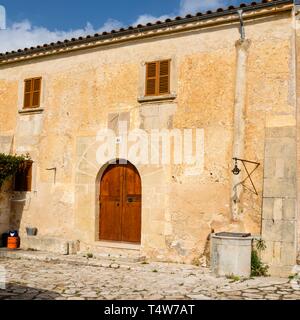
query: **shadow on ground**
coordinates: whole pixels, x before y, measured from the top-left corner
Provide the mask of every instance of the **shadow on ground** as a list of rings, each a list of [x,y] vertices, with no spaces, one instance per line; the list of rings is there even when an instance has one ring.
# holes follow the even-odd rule
[[[4,290],[0,289],[0,300],[56,300],[56,298],[60,298],[61,297],[58,293],[41,289],[26,287],[21,285],[15,284],[11,284],[11,283],[6,285],[6,289]]]

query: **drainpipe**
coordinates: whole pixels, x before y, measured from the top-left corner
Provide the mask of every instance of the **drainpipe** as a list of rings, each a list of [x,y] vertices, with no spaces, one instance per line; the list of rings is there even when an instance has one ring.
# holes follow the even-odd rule
[[[246,102],[247,76],[247,62],[250,45],[250,40],[246,39],[242,10],[238,10],[238,14],[240,19],[240,32],[241,38],[235,43],[237,57],[236,68],[235,100],[234,104],[233,141],[233,151],[232,158],[244,159],[245,137],[245,124]],[[232,181],[231,188],[232,192],[231,197],[231,205],[232,221],[239,221],[240,216],[243,212],[242,200],[243,188],[241,184],[243,180],[243,175],[241,174],[232,176]]]
[[[300,163],[300,135],[299,131],[300,117],[300,98],[299,100],[300,92],[300,79],[299,81],[300,69],[299,59],[300,47],[300,0],[295,0],[294,3],[293,17],[294,39],[294,52],[293,52],[295,64],[295,82],[296,89],[295,87],[296,110],[296,117],[297,139],[297,163]],[[299,197],[300,191],[300,179],[298,173],[297,178],[297,192],[296,221],[299,222],[295,224],[298,231],[296,234],[297,239],[296,240],[297,251],[298,255],[298,259],[300,260],[300,195]],[[299,168],[298,171],[299,173]]]

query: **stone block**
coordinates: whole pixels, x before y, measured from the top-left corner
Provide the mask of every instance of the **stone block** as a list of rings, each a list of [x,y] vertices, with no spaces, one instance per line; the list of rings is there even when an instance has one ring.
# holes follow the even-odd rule
[[[275,174],[276,160],[276,158],[268,157],[266,157],[264,161],[264,178],[274,178]]]
[[[76,255],[79,251],[80,253],[80,241],[70,241],[68,244],[68,254],[71,255]]]
[[[283,214],[283,199],[281,198],[276,198],[274,199],[273,212],[273,219],[276,220],[282,220]]]
[[[284,138],[288,137],[291,138],[295,138],[297,134],[296,127],[292,126],[289,126],[285,127],[273,127],[266,128],[266,136],[269,138]]]
[[[276,265],[280,265],[282,264],[281,261],[282,243],[278,241],[277,241],[276,240],[273,244],[273,262],[272,264]]]
[[[296,142],[295,138],[284,137],[284,138],[266,138],[265,155],[267,157],[271,157],[280,158],[283,156],[281,155],[286,155],[288,157],[295,157],[296,159]]]
[[[268,220],[290,220],[294,221],[296,217],[296,199],[272,198],[265,198],[263,201],[263,219]]]
[[[60,254],[63,255],[68,255],[69,253],[69,242],[66,240],[58,238],[50,238],[38,236],[25,236],[21,238],[21,248],[25,250],[29,250],[29,249],[33,250],[42,251]]]
[[[284,179],[282,178],[290,179],[296,176],[296,159],[293,157],[276,158],[267,156],[265,159],[264,164],[264,177],[267,178],[273,178]]]
[[[272,241],[265,241],[266,248],[262,253],[261,258],[262,256],[262,261],[267,264],[269,264],[273,262],[274,246],[274,242]]]
[[[290,276],[293,272],[294,265],[282,266],[283,265],[278,266],[274,265],[270,265],[269,268],[268,272],[271,276],[276,277],[282,277],[286,278]]]
[[[277,220],[269,220],[263,219],[262,228],[262,230],[263,238],[269,241],[276,241],[293,242],[295,241],[296,235],[295,223],[293,221]]]
[[[286,220],[295,220],[296,218],[296,199],[286,199],[284,200],[283,213],[283,219]]]
[[[291,243],[290,243],[285,242],[281,243],[281,255],[280,264],[283,265],[296,265],[297,256],[297,252],[296,248],[295,243],[291,242]]]
[[[295,178],[291,179],[283,179],[269,178],[265,178],[264,181],[264,197],[267,198],[296,198],[296,180]]]

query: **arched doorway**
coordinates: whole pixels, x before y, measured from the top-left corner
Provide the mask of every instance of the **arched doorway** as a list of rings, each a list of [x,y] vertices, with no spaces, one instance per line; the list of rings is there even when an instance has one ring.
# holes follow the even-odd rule
[[[117,164],[112,164],[107,167],[103,174],[100,184],[100,227],[99,238],[103,241],[114,241],[136,243],[141,243],[141,209],[142,193],[141,178],[136,168],[131,164],[120,164],[118,161]]]

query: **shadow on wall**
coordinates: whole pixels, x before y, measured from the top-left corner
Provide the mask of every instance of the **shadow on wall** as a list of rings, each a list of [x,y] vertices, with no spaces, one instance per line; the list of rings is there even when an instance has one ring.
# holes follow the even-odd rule
[[[12,193],[11,192],[12,187],[11,189],[12,184],[11,181],[5,181],[3,185],[1,186],[0,191],[0,246],[2,246],[2,235],[3,233],[7,233],[10,229],[11,209],[11,197]]]
[[[30,198],[27,197],[27,193],[25,192],[13,192],[11,196],[10,215],[10,219],[9,224],[10,230],[18,230],[20,233],[20,227],[23,214],[24,210],[30,205]]]
[[[43,289],[27,287],[15,284],[9,283],[9,285],[8,283],[5,290],[0,290],[0,300],[55,300],[62,297],[60,294],[52,291],[43,290]]]
[[[26,193],[16,193],[11,191],[11,184],[6,184],[2,189],[0,193],[0,247],[5,245],[5,242],[3,245],[2,236],[3,234],[9,231],[15,230],[20,231],[20,227],[21,221],[25,207],[28,203],[28,200],[26,198]]]

